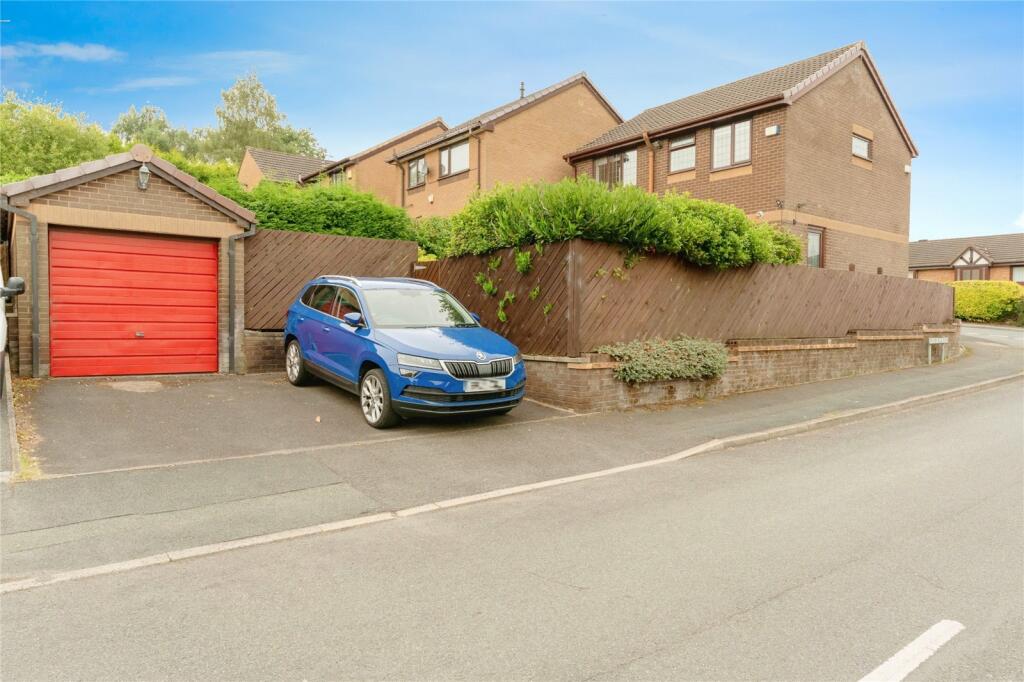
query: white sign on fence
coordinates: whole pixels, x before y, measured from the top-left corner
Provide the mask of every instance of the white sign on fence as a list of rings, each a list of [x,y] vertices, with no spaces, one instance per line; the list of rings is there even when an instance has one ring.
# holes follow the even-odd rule
[[[928,340],[928,344],[931,345],[948,344],[949,340],[948,337],[930,337]]]

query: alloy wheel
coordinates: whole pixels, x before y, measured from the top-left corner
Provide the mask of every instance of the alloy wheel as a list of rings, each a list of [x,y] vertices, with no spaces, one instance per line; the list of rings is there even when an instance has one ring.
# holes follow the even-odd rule
[[[301,357],[297,342],[293,343],[288,346],[286,357],[286,370],[289,380],[293,382],[297,380],[301,366]]]
[[[367,420],[371,423],[377,423],[380,419],[383,411],[384,391],[379,379],[374,374],[368,374],[363,381],[360,393],[362,410]]]

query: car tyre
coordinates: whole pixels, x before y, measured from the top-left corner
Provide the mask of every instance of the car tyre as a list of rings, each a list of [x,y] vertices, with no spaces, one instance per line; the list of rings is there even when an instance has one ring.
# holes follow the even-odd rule
[[[392,427],[398,424],[401,420],[400,416],[395,412],[392,405],[389,386],[384,372],[379,369],[371,369],[364,374],[360,382],[359,391],[360,408],[367,423],[374,428],[383,429]]]
[[[312,376],[306,368],[299,343],[296,339],[292,339],[286,346],[285,357],[285,364],[286,376],[291,384],[297,386],[301,386],[309,384],[312,380]]]

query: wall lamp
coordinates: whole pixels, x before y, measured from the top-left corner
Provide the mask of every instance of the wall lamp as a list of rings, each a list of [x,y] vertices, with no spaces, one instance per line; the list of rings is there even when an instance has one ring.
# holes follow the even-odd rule
[[[138,173],[138,188],[143,191],[147,189],[151,174],[151,172],[144,162],[140,167]]]

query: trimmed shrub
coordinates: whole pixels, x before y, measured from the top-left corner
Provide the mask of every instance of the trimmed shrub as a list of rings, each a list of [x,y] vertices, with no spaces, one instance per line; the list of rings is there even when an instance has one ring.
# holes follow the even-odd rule
[[[1024,298],[1024,287],[1011,281],[958,281],[950,284],[955,290],[955,316],[960,319],[974,321],[999,321],[1013,317]]]
[[[412,223],[412,230],[413,236],[422,250],[427,254],[440,257],[448,253],[451,236],[451,227],[449,219],[441,217],[429,217],[416,220]]]
[[[801,258],[800,242],[795,236],[767,224],[754,223],[737,207],[669,193],[661,198],[634,186],[609,188],[593,179],[583,177],[552,183],[537,183],[518,186],[500,185],[489,192],[477,194],[462,211],[450,218],[450,237],[445,255],[485,254],[499,248],[551,243],[578,238],[621,245],[631,254],[658,253],[677,255],[695,265],[720,268],[741,267],[755,263],[797,264]]]
[[[727,364],[727,351],[725,345],[715,341],[681,336],[670,340],[657,339],[639,340],[598,347],[595,352],[607,354],[621,363],[614,372],[617,379],[631,384],[674,379],[703,380],[718,377],[724,372]]]

